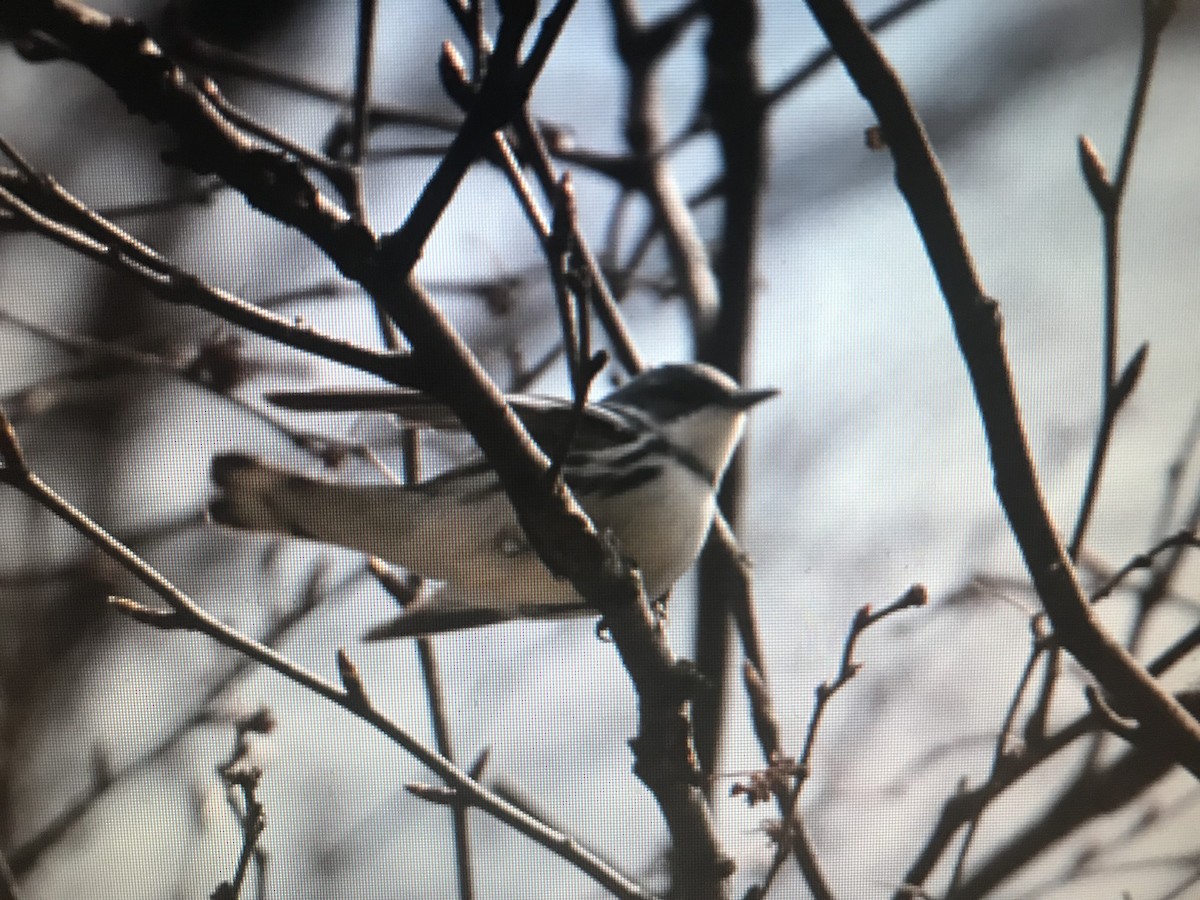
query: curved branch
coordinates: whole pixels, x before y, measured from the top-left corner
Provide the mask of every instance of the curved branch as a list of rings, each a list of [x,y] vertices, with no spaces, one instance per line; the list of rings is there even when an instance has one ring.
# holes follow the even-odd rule
[[[1136,716],[1150,742],[1171,748],[1176,760],[1200,778],[1200,725],[1105,629],[1093,613],[1046,508],[1026,440],[1002,336],[1002,322],[997,303],[988,297],[977,275],[950,199],[948,187],[924,130],[898,78],[859,19],[843,0],[807,0],[809,6],[861,93],[874,110],[894,156],[896,182],[910,208],[944,296],[981,413],[991,453],[995,487],[1038,594],[1064,647],[1098,680],[1121,712]]]

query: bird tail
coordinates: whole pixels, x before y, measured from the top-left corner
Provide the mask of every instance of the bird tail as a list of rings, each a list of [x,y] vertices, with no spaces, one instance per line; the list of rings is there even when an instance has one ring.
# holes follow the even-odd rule
[[[378,642],[413,637],[421,637],[497,624],[515,619],[557,619],[578,617],[594,613],[595,609],[581,600],[569,600],[555,599],[540,603],[528,598],[517,604],[499,601],[483,602],[476,596],[457,596],[453,585],[442,585],[415,599],[390,620],[370,628],[362,637],[365,642]]]
[[[487,625],[516,617],[576,616],[589,610],[568,582],[553,577],[525,542],[512,508],[490,469],[478,468],[410,487],[387,485],[349,485],[319,481],[240,455],[224,455],[214,458],[210,474],[222,493],[209,506],[210,517],[218,523],[238,528],[288,535],[339,545],[369,554],[443,585],[407,607],[396,620],[373,629],[367,639],[379,640]]]
[[[403,496],[407,493],[398,487],[373,486],[365,488],[323,482],[271,466],[245,455],[230,454],[214,457],[211,469],[212,478],[223,493],[208,506],[211,518],[218,523],[242,529],[266,531],[337,544],[379,555],[397,544],[397,529],[404,529]],[[380,546],[380,530],[375,529],[380,492],[388,493],[391,512],[387,546]]]

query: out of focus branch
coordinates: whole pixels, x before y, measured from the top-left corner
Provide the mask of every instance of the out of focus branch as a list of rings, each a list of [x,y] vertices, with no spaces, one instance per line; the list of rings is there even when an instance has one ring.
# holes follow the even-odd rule
[[[712,265],[720,301],[712,324],[695,332],[697,358],[741,380],[746,377],[758,276],[756,267],[761,205],[767,161],[767,113],[758,72],[757,49],[760,22],[757,4],[748,0],[707,0],[701,5],[710,27],[704,51],[706,63],[703,108],[721,152],[723,175],[720,185],[722,208],[718,243]],[[694,651],[698,668],[715,686],[697,705],[697,749],[707,771],[715,770],[729,671],[731,611],[751,660],[760,642],[751,584],[746,575],[744,558],[731,552],[719,529],[701,552],[698,567],[697,625]],[[745,475],[746,448],[744,444],[727,470],[717,499],[723,517],[736,529]]]

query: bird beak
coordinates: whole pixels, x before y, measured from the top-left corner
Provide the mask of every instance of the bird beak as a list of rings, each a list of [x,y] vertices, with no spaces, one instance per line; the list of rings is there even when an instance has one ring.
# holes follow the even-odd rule
[[[769,399],[779,394],[779,389],[773,388],[762,388],[764,389],[741,390],[733,397],[733,405],[737,408],[746,410],[759,403]]]

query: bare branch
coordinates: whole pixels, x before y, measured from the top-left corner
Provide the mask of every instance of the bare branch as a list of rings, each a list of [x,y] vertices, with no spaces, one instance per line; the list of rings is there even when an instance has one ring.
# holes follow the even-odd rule
[[[1194,548],[1200,547],[1200,537],[1190,529],[1185,529],[1163,539],[1147,551],[1133,557],[1092,594],[1091,601],[1096,603],[1108,596],[1119,587],[1129,575],[1138,570],[1152,568],[1156,558],[1168,550],[1187,547]]]
[[[545,477],[549,463],[442,314],[409,275],[413,261],[471,161],[479,156],[482,144],[523,102],[540,59],[520,67],[516,56],[531,16],[527,4],[509,4],[480,94],[448,154],[403,227],[378,242],[350,216],[318,192],[296,164],[249,141],[213,110],[211,105],[138,26],[65,4],[48,7],[26,0],[4,15],[14,29],[51,35],[83,63],[114,86],[134,111],[166,123],[183,141],[174,158],[191,167],[220,174],[262,211],[298,229],[326,253],[342,272],[360,282],[401,329],[413,349],[405,376],[438,373],[421,385],[450,403],[494,466],[532,544],[550,570],[567,576],[583,596],[601,610],[623,661],[641,693],[641,732],[633,744],[638,758],[635,771],[654,792],[682,854],[694,864],[688,874],[711,887],[719,884],[732,867],[720,848],[702,797],[696,789],[688,755],[686,700],[695,683],[677,664],[642,595],[639,579],[599,537],[566,490],[547,491]],[[370,363],[359,367],[395,381]],[[396,358],[388,354],[384,369]],[[337,697],[343,691],[326,686]]]
[[[1084,177],[1102,218],[1104,237],[1104,330],[1101,380],[1101,415],[1079,511],[1068,547],[1072,560],[1078,558],[1094,508],[1117,416],[1130,393],[1145,356],[1145,346],[1131,359],[1126,371],[1133,373],[1130,379],[1119,378],[1117,370],[1120,237],[1120,219],[1135,150],[1162,34],[1173,11],[1170,5],[1148,1],[1143,4],[1143,35],[1133,98],[1130,104],[1115,176],[1109,178],[1098,151],[1087,137],[1080,138],[1080,156]]]
[[[1027,444],[1002,337],[998,305],[988,297],[976,273],[952,205],[946,183],[923,128],[895,74],[860,21],[842,0],[807,0],[810,8],[877,116],[895,160],[897,183],[913,214],[946,301],[971,379],[990,447],[996,489],[1039,596],[1065,648],[1095,676],[1123,712],[1135,714],[1155,743],[1174,748],[1179,762],[1200,778],[1200,723],[1158,684],[1094,616],[1045,506]]]
[[[766,875],[756,887],[757,896],[765,896],[789,855],[794,853],[811,893],[820,900],[832,898],[833,894],[810,846],[799,810],[799,799],[810,773],[810,766],[817,734],[825,712],[833,698],[862,668],[854,659],[854,653],[860,636],[874,624],[901,611],[926,605],[927,593],[923,585],[915,585],[886,607],[874,612],[868,604],[858,610],[845,639],[839,667],[833,678],[819,685],[815,692],[815,700],[799,758],[787,764],[777,756],[774,763],[791,782],[791,786],[782,792],[774,790],[782,815],[776,840],[776,851]]]

